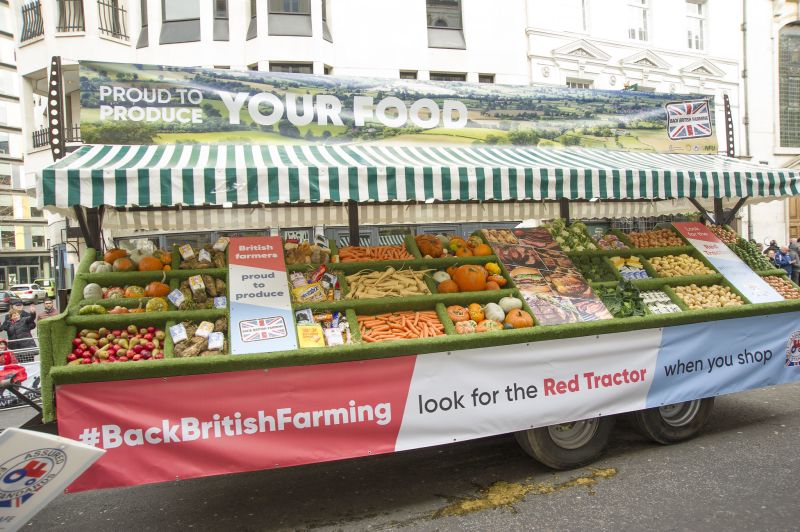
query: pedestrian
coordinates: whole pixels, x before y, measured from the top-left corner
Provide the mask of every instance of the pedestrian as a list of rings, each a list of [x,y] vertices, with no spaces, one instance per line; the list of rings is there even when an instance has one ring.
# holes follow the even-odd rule
[[[35,316],[28,313],[23,317],[19,311],[12,309],[7,315],[5,320],[0,327],[0,331],[5,331],[8,336],[8,344],[13,351],[32,349],[37,347],[30,331],[35,328]]]
[[[788,246],[789,251],[797,251],[798,249],[798,242],[795,240],[790,239]]]
[[[54,301],[50,298],[46,298],[43,305],[44,309],[36,314],[36,320],[37,322],[43,319],[49,318],[58,315],[58,311],[54,305]]]
[[[35,321],[36,312],[36,308],[35,304],[31,303],[28,311],[24,310],[23,302],[19,299],[13,299],[11,302],[11,311],[16,311],[20,314],[22,318],[33,316]]]
[[[777,253],[780,249],[776,242],[776,240],[771,240],[769,246],[765,249],[764,253],[766,254],[771,250]]]
[[[787,272],[790,279],[793,273],[792,260],[787,246],[781,246],[778,252],[776,252],[773,260],[776,266],[783,269]]]
[[[0,365],[18,364],[18,361],[12,352],[8,348],[6,340],[0,339]]]
[[[775,266],[775,252],[772,250],[767,250],[766,252],[767,258],[772,265]]]
[[[792,272],[790,276],[790,279],[797,284],[800,273],[800,254],[798,254],[799,248],[792,249],[789,246],[789,254],[791,261],[792,268]]]

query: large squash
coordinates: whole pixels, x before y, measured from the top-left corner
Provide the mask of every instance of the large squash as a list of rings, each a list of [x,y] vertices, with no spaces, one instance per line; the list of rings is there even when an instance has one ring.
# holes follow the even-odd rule
[[[415,238],[416,243],[422,255],[437,258],[441,257],[443,252],[443,247],[441,241],[433,235],[417,235]]]
[[[532,316],[528,313],[521,309],[513,309],[507,313],[505,320],[505,324],[512,326],[515,329],[532,327],[534,323]]]
[[[154,281],[145,286],[145,297],[165,297],[170,293],[170,289],[168,285],[164,283],[156,281]]]
[[[488,272],[481,265],[462,265],[457,268],[452,276],[452,278],[458,286],[461,292],[484,291],[486,287]]]
[[[160,271],[164,265],[162,261],[152,256],[144,256],[139,260],[138,267],[139,271]]]
[[[124,294],[124,298],[141,298],[145,297],[145,290],[140,286],[135,285],[131,285],[126,288]]]
[[[128,252],[126,250],[119,248],[112,248],[105,253],[104,257],[104,261],[112,265],[117,259],[123,258],[128,256]]]
[[[112,265],[104,261],[95,261],[90,265],[89,269],[89,273],[103,273],[112,271]]]

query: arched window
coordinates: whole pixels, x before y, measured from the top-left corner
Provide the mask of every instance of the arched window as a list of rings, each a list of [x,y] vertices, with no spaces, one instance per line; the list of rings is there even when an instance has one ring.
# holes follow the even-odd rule
[[[779,97],[780,119],[780,146],[785,147],[800,147],[800,24],[791,24],[786,26],[780,31],[779,46]]]

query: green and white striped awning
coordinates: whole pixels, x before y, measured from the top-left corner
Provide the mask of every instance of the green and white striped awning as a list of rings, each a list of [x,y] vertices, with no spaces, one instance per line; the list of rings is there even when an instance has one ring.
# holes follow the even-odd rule
[[[316,204],[354,200],[361,202],[496,201],[606,199],[627,200],[650,199],[736,197],[780,197],[800,194],[800,175],[797,171],[770,168],[716,155],[685,155],[579,149],[553,149],[518,147],[454,147],[367,145],[154,145],[140,146],[86,145],[42,172],[38,193],[40,205],[65,208],[76,206],[148,207],[177,205]]]

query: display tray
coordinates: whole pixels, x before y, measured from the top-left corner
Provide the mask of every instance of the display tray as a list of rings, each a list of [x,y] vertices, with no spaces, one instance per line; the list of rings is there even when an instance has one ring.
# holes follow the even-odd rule
[[[799,310],[800,300],[695,310],[688,309],[672,289],[676,286],[718,284],[731,287],[721,274],[656,278],[633,280],[632,285],[641,290],[663,290],[683,311],[679,313],[657,314],[553,325],[536,324],[532,327],[458,335],[446,309],[451,305],[486,304],[510,295],[524,300],[505,267],[500,263],[501,274],[509,281],[504,289],[480,292],[437,293],[435,283],[428,283],[432,294],[395,298],[361,299],[292,304],[294,309],[309,308],[316,312],[344,311],[351,325],[355,344],[328,347],[314,347],[285,351],[238,356],[223,355],[177,358],[170,340],[165,346],[164,359],[110,364],[65,365],[75,331],[102,323],[108,326],[117,326],[157,324],[166,327],[185,321],[215,320],[228,316],[228,309],[176,310],[172,304],[166,312],[78,316],[79,307],[95,301],[85,301],[81,296],[86,283],[95,282],[103,286],[118,286],[124,284],[140,284],[163,279],[173,289],[190,276],[198,274],[227,279],[227,269],[175,270],[164,272],[116,272],[88,274],[88,268],[95,257],[91,250],[80,264],[68,309],[57,317],[42,321],[39,330],[42,355],[42,371],[47,383],[59,384],[172,376],[358,360],[496,346],[593,335]],[[444,335],[427,338],[407,338],[395,341],[363,342],[358,331],[357,318],[394,311],[435,311],[443,327]],[[382,271],[387,268],[440,269],[465,264],[484,264],[497,261],[497,256],[479,256],[328,264],[331,270],[349,274],[370,269]],[[569,258],[598,257],[604,262],[611,256],[640,256],[645,265],[652,257],[684,253],[691,255],[708,264],[688,245],[666,248],[638,248],[569,252]],[[43,387],[43,402],[47,419],[54,418],[52,390],[49,384]],[[100,300],[102,306],[118,304],[132,308],[140,302],[136,299]],[[287,266],[288,272],[312,270],[317,265],[300,264]],[[591,286],[617,286],[617,281],[592,282]],[[786,275],[782,270],[758,272],[763,275]],[[406,246],[414,248],[413,239],[406,239]],[[487,241],[486,234],[478,232],[479,236]],[[526,303],[523,308],[527,313],[531,310]]]

